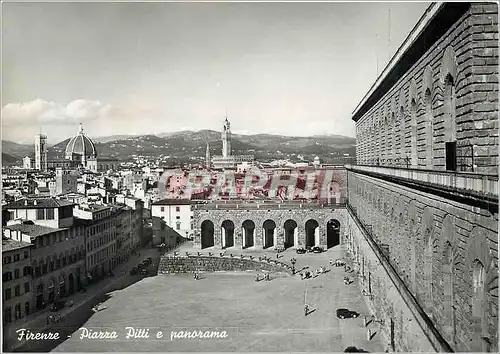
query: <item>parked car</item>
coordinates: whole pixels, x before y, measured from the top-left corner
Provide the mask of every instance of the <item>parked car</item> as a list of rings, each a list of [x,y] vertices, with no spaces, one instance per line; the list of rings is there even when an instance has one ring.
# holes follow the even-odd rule
[[[312,252],[315,253],[322,253],[323,251],[323,249],[321,247],[317,246],[316,246],[312,248]]]
[[[343,351],[347,353],[352,352],[356,352],[367,353],[369,352],[362,349],[360,349],[354,346],[350,346],[348,347]]]
[[[351,318],[355,318],[359,317],[359,313],[355,312],[357,311],[353,311],[343,308],[339,309],[337,309],[336,312],[337,317],[341,319]]]
[[[92,308],[93,311],[97,313],[98,312],[106,309],[107,307],[101,303],[98,304]]]
[[[144,268],[140,269],[139,273],[142,275],[146,275],[148,274],[148,270]]]
[[[50,309],[51,312],[57,312],[63,308],[64,308],[65,304],[65,302],[63,301],[56,301],[52,306]]]
[[[306,252],[309,253],[313,252],[312,251],[312,247],[311,246],[307,246],[306,248]]]
[[[296,251],[297,254],[305,254],[306,252],[307,251],[303,248],[297,248]]]
[[[139,270],[137,267],[133,267],[130,271],[130,275],[134,275],[138,274]]]

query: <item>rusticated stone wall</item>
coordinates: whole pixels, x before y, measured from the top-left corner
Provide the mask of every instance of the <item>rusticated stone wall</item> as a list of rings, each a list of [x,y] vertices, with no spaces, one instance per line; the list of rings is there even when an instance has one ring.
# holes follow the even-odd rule
[[[438,331],[455,351],[496,351],[498,340],[498,215],[481,208],[457,202],[376,178],[348,171],[349,205],[363,226],[382,249],[404,285],[412,295]],[[374,296],[374,308],[382,307],[385,296]],[[474,269],[481,268],[477,274]]]
[[[471,171],[473,166],[474,172],[498,173],[498,5],[494,3],[472,3],[468,11],[423,55],[417,61],[356,123],[357,159],[358,164],[371,164],[408,166],[441,170],[445,170],[445,141],[457,140],[458,155],[467,156],[464,166],[460,170]]]
[[[293,220],[296,222],[298,231],[298,243],[293,247],[305,247],[306,227],[307,220],[315,220],[319,226],[319,234],[320,246],[327,247],[327,223],[331,220],[337,220],[340,224],[340,240],[345,235],[346,215],[346,211],[344,207],[326,208],[308,208],[306,203],[302,208],[286,209],[277,209],[274,205],[273,209],[245,209],[243,203],[239,209],[225,209],[222,203],[219,209],[203,210],[197,209],[193,210],[193,220],[195,227],[194,247],[201,248],[201,236],[202,222],[207,221],[213,222],[214,230],[215,247],[218,248],[222,247],[222,225],[224,221],[228,220],[234,223],[234,244],[236,248],[241,248],[243,244],[243,222],[250,220],[254,222],[255,226],[255,248],[262,248],[264,244],[264,222],[267,220],[273,220],[276,226],[274,231],[277,235],[277,241],[275,246],[284,247],[284,236],[285,232],[284,225],[287,220]]]
[[[291,274],[292,269],[291,265],[276,260],[259,258],[260,257],[246,256],[242,257],[238,255],[233,257],[227,254],[223,257],[217,254],[211,257],[209,256],[198,256],[194,255],[186,256],[164,256],[160,259],[158,274],[183,273],[192,273],[196,271],[206,272],[227,271],[267,271],[275,273],[282,273]]]

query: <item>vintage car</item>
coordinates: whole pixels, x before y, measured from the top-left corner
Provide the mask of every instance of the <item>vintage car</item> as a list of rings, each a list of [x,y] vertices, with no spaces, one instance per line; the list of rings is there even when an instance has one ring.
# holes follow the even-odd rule
[[[92,308],[92,312],[93,310],[96,313],[104,310],[108,307],[106,306],[101,303],[100,303],[98,304]]]
[[[336,314],[338,318],[342,319],[351,318],[355,318],[359,317],[359,313],[355,312],[357,311],[353,311],[343,308],[341,308],[336,310]]]
[[[350,346],[348,347],[343,351],[347,353],[352,352],[356,352],[367,353],[369,352],[362,349],[358,348],[354,346]]]

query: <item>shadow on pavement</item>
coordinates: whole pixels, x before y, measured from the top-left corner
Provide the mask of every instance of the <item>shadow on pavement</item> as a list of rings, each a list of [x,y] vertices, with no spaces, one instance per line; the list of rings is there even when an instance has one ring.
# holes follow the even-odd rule
[[[122,290],[140,281],[145,278],[153,277],[157,275],[158,262],[155,262],[155,266],[148,269],[148,275],[137,275],[124,274],[117,279],[110,277],[92,286],[101,286],[105,292],[94,296],[81,305],[75,304],[75,308],[69,313],[64,316],[60,322],[41,331],[34,328],[28,328],[31,332],[48,334],[49,333],[59,333],[59,339],[55,340],[31,340],[26,342],[13,350],[8,350],[4,348],[4,352],[47,352],[51,351],[69,338],[76,335],[80,336],[81,332],[77,331],[91,318],[94,313],[93,309],[96,305],[101,304],[105,305],[105,302],[112,297],[111,292]],[[110,287],[109,282],[117,282]],[[21,323],[18,328],[22,328]],[[105,309],[100,311],[107,311]],[[97,330],[97,328],[92,329]]]

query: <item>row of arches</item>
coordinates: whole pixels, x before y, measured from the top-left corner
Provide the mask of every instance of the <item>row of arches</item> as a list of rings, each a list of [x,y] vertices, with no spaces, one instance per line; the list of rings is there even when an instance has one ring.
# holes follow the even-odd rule
[[[36,293],[36,303],[35,305],[36,309],[43,309],[48,304],[50,304],[74,293],[80,290],[83,286],[81,277],[80,268],[76,270],[75,276],[72,271],[67,275],[64,273],[60,273],[58,277],[50,277],[46,283],[43,281],[39,281],[35,289]]]
[[[407,167],[423,167],[431,169],[435,166],[441,166],[448,170],[459,170],[472,171],[473,165],[468,156],[461,156],[460,162],[457,160],[456,133],[456,87],[458,71],[455,50],[451,46],[446,48],[438,72],[429,65],[423,69],[420,82],[421,94],[418,95],[416,79],[412,78],[399,92],[375,107],[357,123],[358,155],[359,163],[366,164],[393,165]],[[437,157],[445,154],[445,161],[438,161]],[[442,122],[444,129],[441,133],[437,126]],[[444,150],[444,154],[437,153],[438,150]],[[399,96],[399,104],[396,103],[396,96]],[[434,118],[440,116],[439,122]],[[425,144],[418,143],[423,140]]]
[[[262,238],[260,244],[264,249],[274,247],[281,246],[285,248],[298,247],[302,246],[309,247],[318,246],[321,244],[320,237],[320,226],[317,220],[313,219],[307,220],[304,225],[304,242],[300,242],[299,237],[299,230],[297,222],[293,219],[289,219],[284,222],[281,229],[282,235],[278,235],[278,226],[274,220],[267,219],[260,225]],[[235,235],[236,226],[232,220],[226,219],[220,224],[221,240],[220,246],[223,248],[237,247],[248,248],[256,246],[257,236],[256,228],[257,226],[253,220],[247,219],[242,222],[240,228],[241,235]],[[215,228],[214,223],[210,220],[205,220],[201,223],[200,238],[201,249],[215,246]],[[326,225],[326,247],[330,248],[340,244],[340,222],[336,219],[330,219]],[[239,243],[237,245],[237,239],[241,239]]]
[[[350,179],[350,190],[349,201],[359,219],[370,231],[374,239],[381,245],[388,245],[390,261],[422,307],[452,347],[465,351],[490,351],[498,329],[491,326],[490,320],[497,310],[492,310],[491,306],[498,290],[494,284],[498,281],[497,262],[491,255],[489,240],[495,237],[493,232],[460,218],[449,209],[445,212],[418,200],[389,190],[353,175]],[[460,328],[471,328],[470,343],[464,344],[460,341]],[[458,224],[461,230],[471,230],[465,238],[465,244],[460,245]],[[458,292],[457,289],[468,289],[464,292]],[[474,220],[475,216],[471,212],[470,219]],[[468,302],[471,307],[464,307]]]

